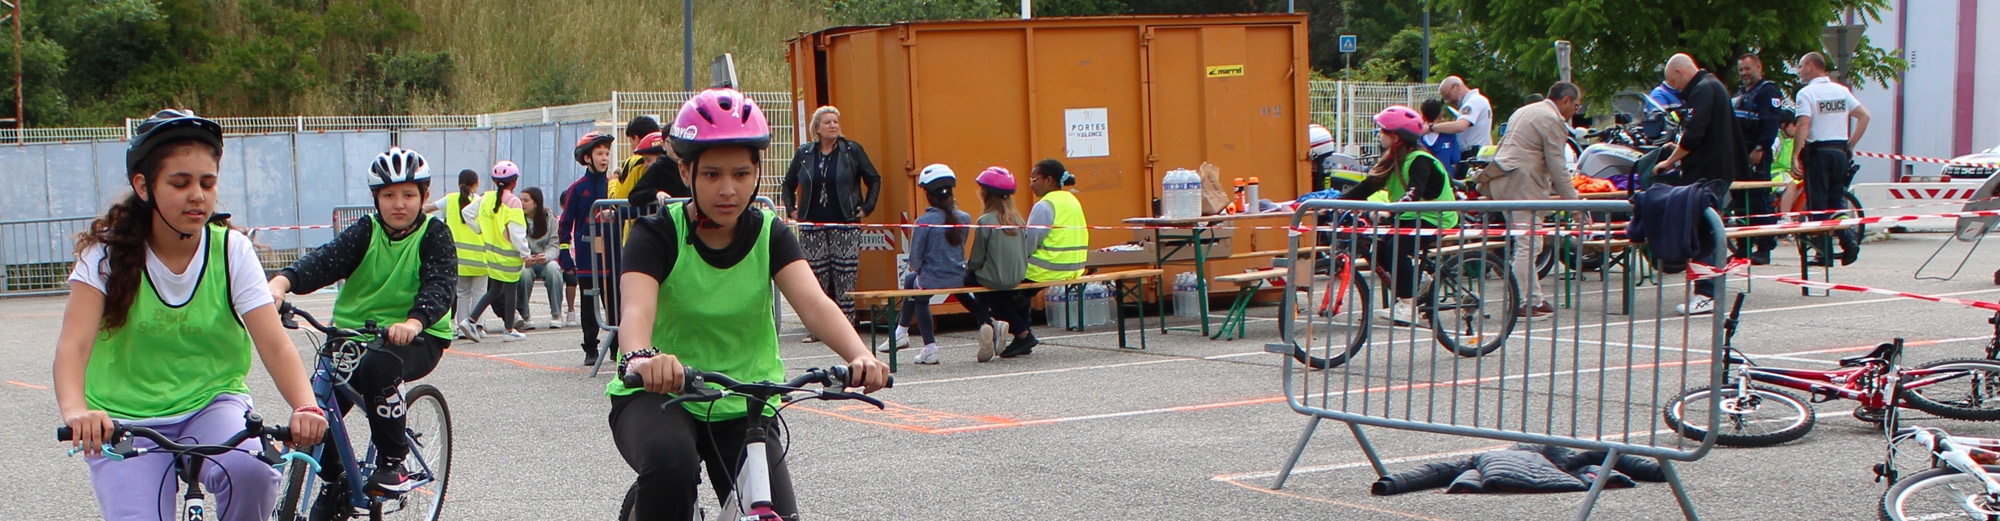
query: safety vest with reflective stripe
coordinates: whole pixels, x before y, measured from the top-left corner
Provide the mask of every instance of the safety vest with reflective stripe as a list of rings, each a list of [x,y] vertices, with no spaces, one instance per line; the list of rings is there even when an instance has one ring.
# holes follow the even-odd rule
[[[481,234],[474,232],[462,216],[460,209],[462,203],[460,193],[454,192],[446,195],[440,204],[439,211],[451,232],[455,246],[460,277],[480,277],[487,276],[489,272],[488,255],[485,241]]]
[[[1449,176],[1443,169],[1442,163],[1429,153],[1420,150],[1410,152],[1404,159],[1400,173],[1391,173],[1385,187],[1371,195],[1368,199],[1372,202],[1387,203],[1403,201],[1406,196],[1415,201],[1414,194],[1407,194],[1410,178],[1419,175],[1436,175],[1439,182],[1448,182]],[[1458,228],[1460,216],[1455,212],[1417,212],[1417,217],[1435,227],[1446,229]],[[1437,167],[1433,172],[1413,172],[1412,167],[1419,158],[1430,158]],[[1456,200],[1456,193],[1447,185],[1432,201],[1447,202]],[[1399,214],[1398,219],[1408,219]]]
[[[1031,281],[1042,282],[1072,279],[1079,277],[1084,273],[1088,252],[1089,237],[1085,215],[1079,202],[1073,194],[1067,191],[1057,190],[1046,194],[1043,200],[1051,205],[1054,215],[1053,226],[1037,249],[1031,255],[1026,272],[1026,278]]]
[[[524,261],[519,251],[515,249],[508,231],[509,224],[525,227],[525,215],[523,209],[504,204],[501,193],[490,191],[482,195],[478,216],[490,267],[488,275],[493,280],[504,283],[519,282]]]

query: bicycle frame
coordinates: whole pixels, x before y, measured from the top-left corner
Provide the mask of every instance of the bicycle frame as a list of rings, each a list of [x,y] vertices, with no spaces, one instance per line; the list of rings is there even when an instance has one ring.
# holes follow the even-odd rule
[[[1739,389],[1747,386],[1750,380],[1813,394],[1816,402],[1844,399],[1858,401],[1866,408],[1877,409],[1903,405],[1888,390],[1900,385],[1903,390],[1915,390],[1960,377],[1961,373],[1949,369],[1902,368],[1887,360],[1900,352],[1900,344],[1885,356],[1876,356],[1865,359],[1860,366],[1827,371],[1760,367],[1743,363],[1735,368]]]
[[[152,452],[167,452],[175,461],[173,466],[183,492],[182,499],[181,519],[188,521],[204,521],[207,510],[201,479],[202,468],[210,457],[236,451],[250,452],[238,447],[246,440],[257,439],[260,453],[251,453],[265,463],[278,466],[293,460],[305,460],[316,469],[318,465],[311,455],[293,453],[281,455],[272,448],[274,440],[289,440],[289,431],[282,427],[270,428],[265,427],[261,416],[254,412],[245,414],[246,428],[222,443],[215,445],[180,445],[147,428],[119,426],[114,437],[117,441],[116,447],[106,443],[103,457],[119,459],[142,456]],[[155,448],[131,447],[134,437],[142,437],[155,443]],[[68,441],[71,437],[69,427],[64,427],[57,430],[58,441]],[[81,450],[71,450],[72,456]]]
[[[342,478],[348,488],[348,507],[352,509],[368,510],[391,498],[364,493],[367,478],[354,452],[350,434],[345,424],[344,415],[336,414],[343,409],[343,403],[358,407],[364,407],[360,393],[346,381],[351,374],[335,379],[336,375],[342,373],[333,357],[335,353],[331,346],[339,342],[352,341],[350,337],[341,337],[323,330],[317,331],[328,336],[321,344],[311,382],[317,405],[327,411],[329,436],[309,453],[323,464],[329,460],[326,456],[328,450],[332,451],[334,462],[343,472]],[[417,462],[419,471],[409,477],[415,482],[412,489],[429,484],[433,479],[432,468],[420,451],[412,450],[408,456]],[[371,319],[364,327],[364,331],[372,330],[376,332],[376,339],[363,347],[361,357],[378,350],[383,333]],[[304,490],[311,491],[322,477],[316,472],[308,475]],[[365,458],[373,459],[375,448],[371,442]],[[307,315],[307,321],[318,329],[319,324]],[[418,440],[411,439],[412,447]]]

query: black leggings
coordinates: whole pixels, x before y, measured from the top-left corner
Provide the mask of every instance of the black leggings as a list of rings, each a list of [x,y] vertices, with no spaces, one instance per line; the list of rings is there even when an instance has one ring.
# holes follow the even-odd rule
[[[1415,298],[1421,274],[1416,262],[1417,258],[1435,245],[1436,237],[1432,235],[1399,234],[1392,240],[1378,236],[1374,245],[1373,262],[1378,266],[1391,266],[1393,270],[1395,296],[1399,298]],[[1403,232],[1418,232],[1424,230],[1437,230],[1436,226],[1424,221],[1402,221],[1394,231]]]
[[[407,455],[409,448],[405,432],[405,419],[406,407],[400,392],[400,385],[423,378],[432,372],[439,362],[443,350],[449,346],[450,341],[420,332],[409,344],[400,346],[384,341],[382,352],[370,352],[363,356],[351,377],[350,384],[358,392],[362,394],[369,422],[372,440],[378,449],[377,460],[400,459]],[[344,416],[353,405],[343,400],[340,414]]]
[[[522,307],[518,301],[518,282],[504,282],[489,278],[489,283],[487,291],[474,311],[471,319],[477,325],[486,309],[490,306],[502,322],[505,330],[513,330],[519,327],[523,319],[516,313]]]
[[[600,305],[600,297],[582,295],[581,302],[582,311],[581,324],[583,335],[582,350],[587,354],[598,354],[600,327],[597,311]],[[577,285],[581,290],[587,291],[597,287],[598,277],[578,276]],[[615,323],[617,319],[618,305],[610,305],[605,308],[605,317]],[[610,298],[606,302],[617,302],[616,285],[611,283],[602,293]],[[615,355],[619,349],[617,335],[612,333],[609,337],[609,351]]]
[[[701,464],[706,464],[708,479],[719,501],[727,498],[734,485],[734,472],[742,460],[748,418],[710,423],[701,422],[679,405],[663,411],[660,406],[671,398],[666,395],[641,392],[630,396],[613,396],[609,422],[616,448],[638,476],[628,494],[635,499],[632,520],[681,520],[693,518],[692,510],[699,496],[696,487],[701,481]],[[768,422],[765,427],[769,440],[766,444],[773,508],[780,516],[793,517],[798,512],[777,422]]]
[[[957,296],[982,324],[989,320],[1006,321],[1009,325],[1009,334],[1020,336],[1028,334],[1031,330],[1031,313],[1032,297],[1040,290],[1021,290],[1017,289],[988,291],[974,294],[962,294]],[[982,286],[974,274],[968,272],[964,285],[970,287]]]

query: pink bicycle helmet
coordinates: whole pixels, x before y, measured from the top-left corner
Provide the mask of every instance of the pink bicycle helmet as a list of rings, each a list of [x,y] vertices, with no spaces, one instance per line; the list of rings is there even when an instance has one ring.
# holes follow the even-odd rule
[[[705,149],[718,146],[743,146],[762,151],[770,146],[771,131],[765,115],[751,99],[732,88],[711,88],[691,97],[680,109],[668,134],[672,146],[677,156],[685,160],[696,157]]]
[[[509,160],[503,160],[498,162],[492,167],[491,174],[491,178],[497,181],[517,178],[520,174],[520,170],[516,164]]]
[[[1374,116],[1373,120],[1381,130],[1401,133],[1404,138],[1412,140],[1419,138],[1424,131],[1424,124],[1418,112],[1406,106],[1396,105],[1387,108]]]
[[[999,166],[991,166],[982,171],[975,179],[976,183],[986,188],[1011,194],[1017,189],[1017,182],[1009,170]]]

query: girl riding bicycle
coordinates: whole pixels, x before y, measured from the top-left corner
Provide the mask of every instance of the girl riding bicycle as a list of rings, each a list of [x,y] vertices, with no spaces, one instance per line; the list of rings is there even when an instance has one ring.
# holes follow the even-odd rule
[[[426,376],[434,369],[453,336],[452,321],[458,270],[453,234],[444,221],[421,212],[431,178],[426,160],[415,151],[393,148],[375,158],[366,177],[377,211],[373,217],[357,221],[331,241],[303,256],[269,281],[269,295],[281,303],[288,293],[308,294],[345,279],[334,304],[333,321],[339,327],[356,328],[371,320],[389,330],[381,351],[362,356],[349,381],[362,394],[376,452],[376,468],[368,481],[368,488],[379,492],[404,493],[410,482],[402,464],[410,449],[406,436],[402,384]],[[328,478],[323,494],[340,494],[344,480]],[[338,501],[319,501],[325,504],[342,504]]]
[[[222,142],[220,125],[186,111],[163,110],[139,124],[128,148],[125,167],[132,191],[79,237],[53,373],[57,402],[77,445],[88,457],[92,481],[104,518],[111,520],[158,520],[174,514],[177,497],[170,470],[177,458],[160,456],[115,460],[101,457],[101,446],[112,441],[113,421],[149,427],[188,444],[220,443],[243,429],[252,404],[245,381],[254,349],[288,405],[295,446],[315,445],[328,425],[315,403],[306,371],[263,286],[261,265],[247,236],[228,230],[225,214],[215,213]],[[279,472],[248,452],[233,452],[208,458],[201,474],[204,488],[214,495],[223,520],[267,520],[278,496]],[[246,451],[258,451],[255,440],[240,446]],[[134,440],[134,447],[152,447],[151,441]]]
[[[779,356],[771,287],[774,282],[809,330],[848,362],[855,382],[871,393],[885,385],[889,368],[872,356],[837,305],[823,293],[792,231],[774,214],[751,206],[761,173],[761,154],[770,142],[770,127],[755,103],[732,88],[711,88],[683,104],[672,127],[671,143],[680,161],[680,173],[694,192],[693,201],[670,205],[632,226],[621,276],[620,373],[643,375],[645,388],[628,388],[616,377],[606,387],[612,406],[608,421],[619,452],[639,475],[631,491],[636,519],[690,519],[704,462],[718,498],[727,497],[734,483],[729,475],[743,456],[747,403],[740,396],[660,410],[682,383],[683,365],[726,374],[742,382],[784,381],[785,367]],[[780,443],[768,443],[774,510],[789,517],[797,511]]]
[[[1385,152],[1360,184],[1341,195],[1341,199],[1386,203],[1409,201],[1452,201],[1456,198],[1443,163],[1422,148],[1419,138],[1424,128],[1423,119],[1415,110],[1397,104],[1384,110],[1372,118],[1378,127],[1377,133]],[[1416,266],[1417,255],[1435,245],[1436,237],[1422,234],[1424,230],[1450,229],[1458,227],[1458,214],[1454,212],[1415,212],[1394,214],[1396,232],[1393,241],[1379,242],[1374,249],[1374,263],[1393,267],[1396,304],[1377,310],[1377,314],[1396,322],[1416,322],[1415,302],[1419,272]]]

